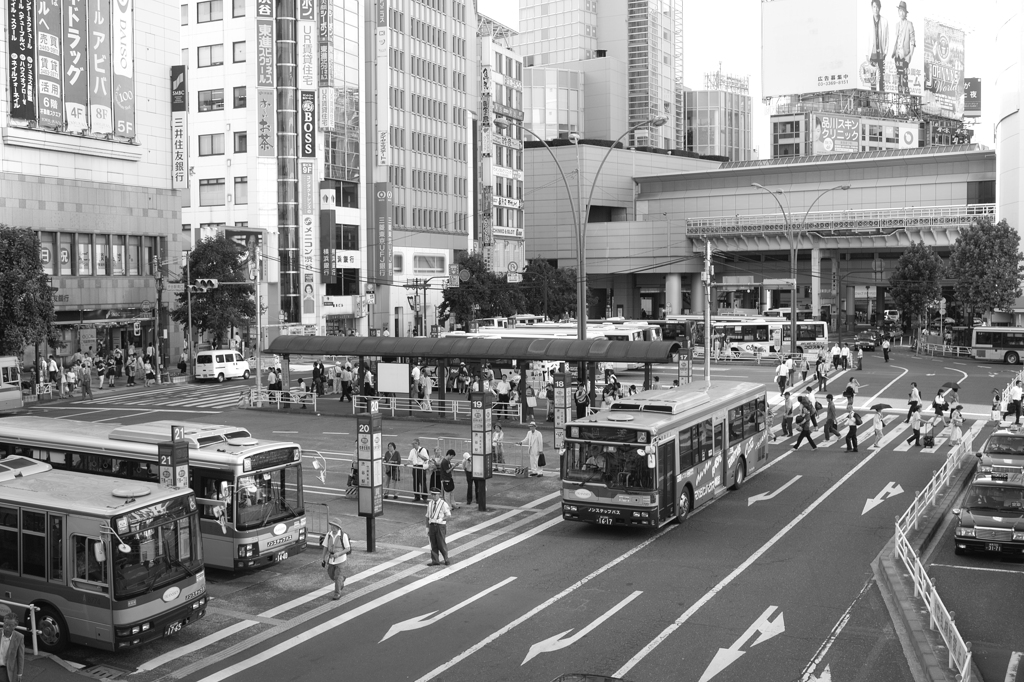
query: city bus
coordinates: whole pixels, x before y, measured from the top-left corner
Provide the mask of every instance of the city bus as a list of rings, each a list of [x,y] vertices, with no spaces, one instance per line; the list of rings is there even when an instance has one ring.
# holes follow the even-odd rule
[[[783,307],[781,308],[773,308],[767,309],[763,312],[763,316],[767,318],[782,318],[787,320],[791,320],[791,309],[788,307]],[[797,320],[799,321],[812,319],[814,315],[812,310],[803,310],[797,309]]]
[[[971,352],[976,359],[1004,362],[1010,364],[1019,364],[1024,356],[1024,327],[975,327],[973,331],[971,342]]]
[[[189,483],[197,498],[222,502],[200,504],[199,515],[207,566],[228,570],[243,570],[278,562],[305,550],[307,531],[299,445],[293,442],[257,441],[247,429],[187,422],[158,421],[132,425],[118,425],[30,416],[16,416],[0,419],[0,454],[22,455],[51,464],[55,468],[136,480],[158,481],[158,443],[169,441],[172,425],[182,427],[189,446]]]
[[[745,382],[717,382],[707,390],[694,384],[658,391],[650,391],[613,402],[609,410],[567,424],[564,454],[561,465],[563,519],[605,525],[658,527],[674,520],[681,522],[695,509],[722,494],[727,488],[738,489],[749,475],[768,464],[766,409],[766,390],[763,385]]]
[[[712,326],[712,336],[721,338],[724,342],[724,352],[734,358],[751,358],[772,353],[786,353],[790,348],[791,322],[782,318],[768,319],[733,320],[726,322],[715,322]],[[805,320],[796,322],[797,332],[796,349],[798,353],[811,353],[823,348],[828,348],[828,329],[826,321]],[[703,356],[703,344],[699,348],[695,348],[695,355]]]
[[[166,487],[147,481],[127,481],[53,469],[50,465],[25,457],[0,455],[0,579],[6,600],[35,606],[39,648],[57,654],[71,642],[110,651],[124,650],[174,633],[205,616],[208,602],[197,501],[191,489]],[[27,612],[21,618],[23,624],[32,624]]]
[[[11,356],[2,356],[0,360],[0,414],[17,410],[24,406],[21,382],[21,366],[18,358]]]

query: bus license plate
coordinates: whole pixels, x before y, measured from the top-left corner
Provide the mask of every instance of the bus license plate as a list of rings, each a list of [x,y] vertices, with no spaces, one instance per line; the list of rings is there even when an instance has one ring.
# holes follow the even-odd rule
[[[288,558],[288,553],[285,551],[280,551],[282,552],[277,552],[275,556],[275,562],[279,562],[284,560]]]
[[[986,550],[992,552],[1001,552],[1001,545],[998,543],[986,543]]]
[[[610,517],[606,516],[599,516],[596,522],[600,525],[612,525],[613,521]]]
[[[180,621],[171,624],[166,627],[164,635],[168,636],[177,632],[180,631],[184,623]]]

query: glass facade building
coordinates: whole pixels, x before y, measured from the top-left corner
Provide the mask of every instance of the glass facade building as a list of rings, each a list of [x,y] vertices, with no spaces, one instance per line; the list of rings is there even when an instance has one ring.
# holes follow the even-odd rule
[[[726,157],[731,161],[743,161],[753,159],[752,138],[752,103],[750,95],[719,90],[684,91],[685,123],[685,150],[701,154]]]

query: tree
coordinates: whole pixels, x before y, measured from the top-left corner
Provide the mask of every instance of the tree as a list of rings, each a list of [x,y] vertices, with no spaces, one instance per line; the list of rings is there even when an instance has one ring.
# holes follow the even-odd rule
[[[470,275],[468,280],[460,283],[459,287],[450,287],[445,290],[443,300],[438,309],[438,319],[442,325],[453,317],[456,323],[467,329],[471,320],[478,317],[506,317],[514,314],[523,307],[522,294],[516,285],[507,283],[504,273],[490,273],[479,253],[461,257],[459,264],[461,269],[469,271]]]
[[[54,349],[63,345],[60,334],[55,325],[55,313],[53,299],[53,289],[43,270],[41,258],[41,245],[37,234],[33,229],[12,227],[0,224],[0,355],[21,355],[25,346],[45,342]]]
[[[930,305],[940,298],[941,288],[939,281],[943,268],[942,258],[922,241],[910,245],[901,256],[893,273],[889,280],[890,292],[896,306],[901,312],[903,319],[912,320],[915,316],[920,320]]]
[[[246,326],[256,313],[252,287],[240,285],[249,282],[247,263],[242,260],[243,248],[222,235],[202,240],[189,255],[189,268],[192,282],[185,282],[186,287],[200,279],[217,279],[219,287],[204,292],[191,294],[191,317],[198,334],[210,332],[223,338],[230,326]],[[172,319],[188,328],[188,291],[177,294],[178,307],[171,312]]]
[[[1024,277],[1023,257],[1020,250],[1020,235],[1004,219],[994,224],[991,217],[985,216],[974,220],[969,228],[958,237],[950,256],[947,268],[947,276],[956,281],[954,288],[957,302],[971,326],[976,313],[1012,307],[1016,299],[1022,295],[1022,281]]]
[[[524,302],[524,310],[534,314],[542,314],[554,318],[565,316],[575,316],[577,299],[576,285],[577,281],[576,270],[571,268],[562,269],[553,267],[546,259],[533,259],[527,266],[523,273],[523,283],[522,290]]]

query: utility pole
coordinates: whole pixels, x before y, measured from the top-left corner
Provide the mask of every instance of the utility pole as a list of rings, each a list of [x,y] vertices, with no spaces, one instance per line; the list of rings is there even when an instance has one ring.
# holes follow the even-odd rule
[[[262,239],[257,240],[255,259],[255,287],[254,296],[255,300],[257,317],[256,334],[256,347],[254,355],[256,366],[255,370],[256,376],[255,384],[256,386],[257,406],[262,406],[259,397],[261,394],[261,364],[260,359],[261,345],[261,298],[260,291],[262,260]]]
[[[702,274],[702,279],[705,285],[704,290],[705,303],[704,308],[704,372],[705,390],[710,390],[711,386],[711,315],[710,311],[711,303],[712,280],[714,272],[711,257],[711,248],[710,239],[705,242],[704,267]]]
[[[160,314],[163,283],[162,274],[160,270],[160,262],[158,256],[154,256],[152,261],[154,272],[156,279],[156,300],[154,320],[154,345],[156,357],[154,361],[157,379],[158,383],[162,380],[162,370],[160,336]]]
[[[193,378],[195,369],[194,364],[196,349],[196,341],[194,336],[192,324],[191,301],[191,288],[192,282],[190,274],[190,266],[191,250],[188,250],[186,262],[186,284],[188,317],[188,352],[189,376]]]

